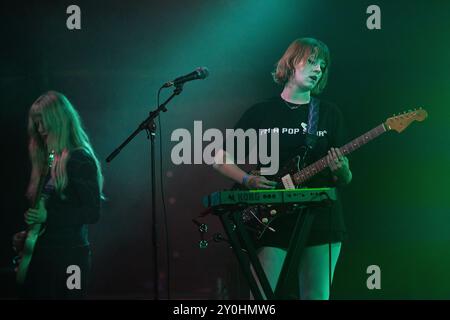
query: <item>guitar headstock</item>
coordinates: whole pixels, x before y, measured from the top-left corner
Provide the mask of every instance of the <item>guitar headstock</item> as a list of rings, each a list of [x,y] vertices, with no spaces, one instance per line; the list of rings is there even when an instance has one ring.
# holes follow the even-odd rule
[[[428,115],[426,110],[421,108],[411,111],[405,112],[396,116],[391,117],[386,120],[385,124],[388,130],[395,130],[400,133],[410,125],[414,121],[418,121],[420,122],[426,119]]]

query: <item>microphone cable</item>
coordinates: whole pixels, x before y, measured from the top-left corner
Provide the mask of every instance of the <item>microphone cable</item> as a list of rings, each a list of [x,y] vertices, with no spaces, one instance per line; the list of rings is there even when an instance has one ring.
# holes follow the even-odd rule
[[[163,213],[165,230],[166,242],[166,246],[167,268],[167,295],[169,301],[170,299],[170,253],[169,232],[167,218],[167,213],[166,209],[164,189],[163,172],[163,147],[162,149],[163,142],[162,135],[161,114],[158,117],[160,149],[160,178],[161,196],[163,207]],[[163,86],[158,90],[157,99],[157,106],[159,109],[160,103],[160,94]]]

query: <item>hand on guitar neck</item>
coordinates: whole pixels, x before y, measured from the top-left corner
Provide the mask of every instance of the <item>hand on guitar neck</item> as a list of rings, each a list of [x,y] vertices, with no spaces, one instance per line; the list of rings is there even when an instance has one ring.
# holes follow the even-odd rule
[[[328,152],[326,159],[329,167],[332,173],[334,181],[341,185],[345,185],[351,182],[352,174],[349,167],[349,163],[348,158],[344,156],[338,148],[331,148]]]
[[[36,224],[36,223],[40,224],[44,223],[47,219],[47,212],[45,207],[45,203],[43,198],[41,198],[38,205],[36,209],[32,208],[28,209],[24,216],[25,220],[25,222],[29,225]]]

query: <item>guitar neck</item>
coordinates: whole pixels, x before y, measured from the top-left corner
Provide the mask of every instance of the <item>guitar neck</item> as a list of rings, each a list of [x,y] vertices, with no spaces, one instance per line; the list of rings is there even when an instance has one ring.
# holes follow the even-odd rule
[[[35,196],[34,196],[31,208],[37,209],[40,199],[41,198],[44,185],[46,178],[46,174],[42,174],[39,179],[38,187],[37,187]]]
[[[362,146],[374,139],[382,134],[387,131],[385,124],[383,123],[348,143],[341,147],[339,149],[343,155],[347,155],[358,149]],[[292,176],[293,180],[297,186],[302,184],[323,170],[328,167],[326,156],[306,167]]]
[[[48,158],[48,160],[40,176],[37,189],[36,188],[36,193],[32,202],[32,208],[36,209],[39,204],[47,177],[53,165],[55,152],[53,150],[49,153]]]

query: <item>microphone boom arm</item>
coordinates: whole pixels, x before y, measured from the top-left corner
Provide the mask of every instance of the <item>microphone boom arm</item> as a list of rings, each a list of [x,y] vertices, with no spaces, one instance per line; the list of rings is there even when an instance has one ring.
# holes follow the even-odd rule
[[[148,130],[152,131],[152,127],[154,126],[153,121],[160,113],[161,111],[166,112],[167,110],[166,106],[174,97],[182,92],[183,88],[183,83],[175,87],[174,91],[170,97],[162,104],[155,110],[150,112],[149,115],[128,138],[117,147],[106,159],[107,163],[111,162],[121,151],[140,131],[149,129]]]

